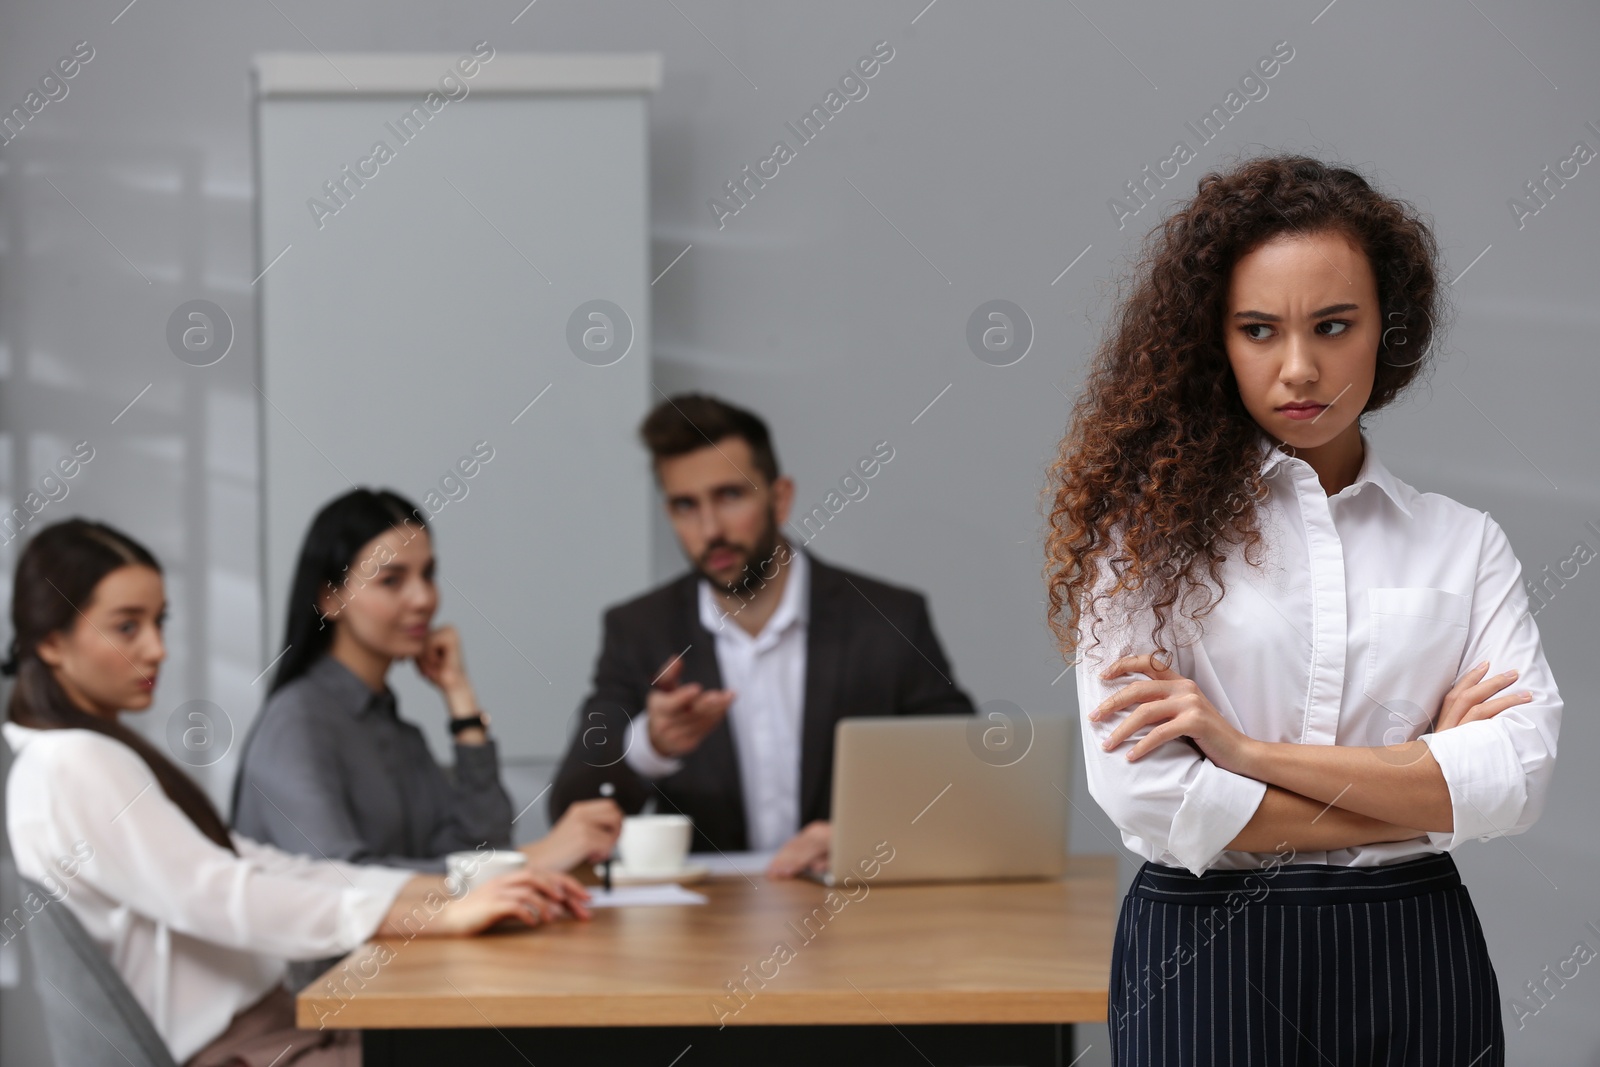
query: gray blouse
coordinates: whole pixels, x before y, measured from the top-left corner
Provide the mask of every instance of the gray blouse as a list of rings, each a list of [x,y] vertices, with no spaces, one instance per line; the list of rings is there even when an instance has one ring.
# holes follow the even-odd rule
[[[446,853],[480,847],[511,848],[512,804],[500,781],[496,743],[455,744],[455,766],[449,774],[435,762],[419,728],[398,716],[392,691],[375,692],[331,655],[324,655],[302,675],[271,696],[258,716],[246,742],[234,795],[233,822],[238,833],[287,851],[316,857],[429,871],[444,871]]]

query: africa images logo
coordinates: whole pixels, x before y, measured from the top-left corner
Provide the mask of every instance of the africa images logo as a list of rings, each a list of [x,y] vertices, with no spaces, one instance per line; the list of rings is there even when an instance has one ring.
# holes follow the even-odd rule
[[[307,198],[307,207],[319,231],[325,227],[327,218],[343,210],[368,181],[375,179],[383,167],[397,158],[398,150],[416,138],[431,120],[451,102],[465,99],[470,93],[468,82],[496,55],[493,47],[485,40],[473,45],[472,56],[463,56],[439,77],[439,91],[430,91],[422,101],[385,126],[398,142],[392,147],[386,139],[375,140],[368,155],[357,160],[353,170],[347,163],[336,176],[322,184],[327,201],[314,197]]]

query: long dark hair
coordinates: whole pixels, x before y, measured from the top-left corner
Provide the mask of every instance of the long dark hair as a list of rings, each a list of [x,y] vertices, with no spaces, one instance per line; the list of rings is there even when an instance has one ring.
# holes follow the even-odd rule
[[[113,718],[103,718],[73,704],[50,667],[38,656],[38,644],[51,634],[71,632],[104,576],[125,566],[144,566],[161,573],[158,562],[144,546],[106,524],[73,518],[42,529],[25,547],[16,567],[11,612],[14,634],[11,657],[3,667],[17,678],[9,698],[8,715],[18,725],[38,729],[86,729],[111,737],[135,751],[150,769],[165,795],[211,840],[230,851],[236,851],[221,816],[198,785],[142,737]]]
[[[398,494],[386,489],[356,488],[325,505],[313,519],[302,544],[287,606],[283,653],[269,690],[269,696],[306,672],[332,645],[333,629],[323,617],[318,604],[323,592],[340,588],[351,575],[351,568],[356,566],[355,579],[361,579],[360,561],[355,558],[364,545],[393,528],[406,527],[410,536],[428,529],[422,511]]]
[[[1155,227],[1096,357],[1049,476],[1050,531],[1046,541],[1047,619],[1064,653],[1079,648],[1081,616],[1101,617],[1089,602],[1127,592],[1143,594],[1157,621],[1151,638],[1159,654],[1169,652],[1161,638],[1174,605],[1196,591],[1202,606],[1185,614],[1197,621],[1215,606],[1210,586],[1222,587],[1220,569],[1231,546],[1242,545],[1247,554],[1262,544],[1256,508],[1267,492],[1255,448],[1263,433],[1244,406],[1225,348],[1222,325],[1231,270],[1242,256],[1282,233],[1339,233],[1364,251],[1375,277],[1383,328],[1372,392],[1362,414],[1385,407],[1428,367],[1445,305],[1437,244],[1425,218],[1413,205],[1378,191],[1356,171],[1298,155],[1255,158],[1200,178],[1196,195]]]

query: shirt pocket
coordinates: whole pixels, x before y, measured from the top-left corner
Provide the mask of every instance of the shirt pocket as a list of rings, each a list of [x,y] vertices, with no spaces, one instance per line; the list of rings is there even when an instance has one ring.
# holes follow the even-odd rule
[[[1396,744],[1417,738],[1438,715],[1444,696],[1456,681],[1469,630],[1470,596],[1432,587],[1382,587],[1368,589],[1369,620],[1368,645],[1362,691],[1382,708],[1383,744]]]

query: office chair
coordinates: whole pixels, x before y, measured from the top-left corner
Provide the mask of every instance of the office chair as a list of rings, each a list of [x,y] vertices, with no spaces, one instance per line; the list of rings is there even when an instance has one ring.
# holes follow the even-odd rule
[[[8,915],[0,915],[7,938],[16,938],[25,949],[55,1063],[85,1067],[103,1064],[118,1067],[178,1067],[156,1029],[109,960],[68,907],[37,882],[18,875],[19,905]],[[0,792],[9,771],[12,752],[0,739]],[[0,816],[0,856],[10,856],[4,821]]]
[[[25,929],[36,993],[43,1007],[49,1043],[57,1063],[85,1067],[97,1064],[138,1067],[177,1067],[160,1035],[108,958],[64,902],[53,898],[42,885],[19,875],[23,901],[43,902],[43,908],[32,914],[27,904],[18,910],[29,917]]]

